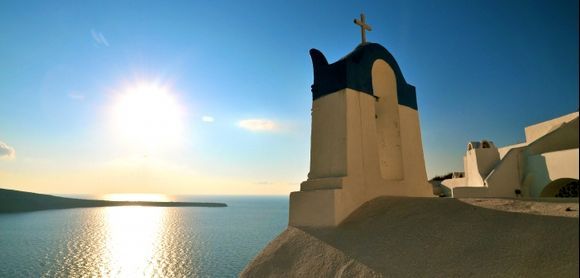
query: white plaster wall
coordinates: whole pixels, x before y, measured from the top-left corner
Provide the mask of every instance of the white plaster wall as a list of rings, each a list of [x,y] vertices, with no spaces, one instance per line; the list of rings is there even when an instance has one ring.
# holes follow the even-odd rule
[[[400,168],[407,167],[403,171],[408,174],[403,176],[401,180],[390,180],[384,179],[380,170],[377,126],[381,123],[376,121],[375,114],[376,102],[373,96],[350,89],[344,89],[338,92],[320,98],[315,101],[313,112],[311,163],[309,179],[301,184],[301,192],[292,192],[290,204],[290,226],[336,226],[361,205],[377,197],[387,195],[432,197],[432,187],[427,182],[417,111],[403,106],[397,106],[395,111],[399,112],[400,125],[401,143],[401,152],[405,159]],[[345,112],[343,117],[332,117],[333,113],[326,113],[325,109],[336,112],[336,105],[343,105]],[[345,141],[340,144],[328,144],[326,140],[330,141],[338,139]],[[317,134],[321,129],[328,134]],[[325,121],[332,121],[326,126]]]
[[[396,78],[394,73],[390,66],[383,60],[378,60],[373,63],[372,72],[373,77],[379,76],[382,78],[373,78],[373,90],[378,99],[375,104],[376,116],[376,130],[378,137],[378,149],[381,175],[384,179],[391,180],[399,180],[403,179],[403,160],[400,127],[401,129],[398,107],[398,103],[396,83]]]
[[[500,160],[499,155],[497,148],[481,148],[472,150],[476,156],[478,168],[480,175],[485,179],[490,172],[496,167]]]
[[[519,147],[521,148],[514,148],[510,150],[485,179],[484,182],[488,188],[488,193],[493,197],[515,197],[515,189],[521,189],[521,180],[523,169],[523,161],[522,152],[525,148]]]
[[[466,177],[458,179],[449,179],[442,182],[445,186],[453,189],[453,197],[482,197],[482,194],[490,194],[487,196],[500,197],[515,197],[515,189],[520,189],[521,185],[520,178],[520,174],[522,171],[521,152],[523,148],[512,148],[503,159],[499,161],[499,154],[498,150],[494,148],[484,149],[473,149],[467,152],[464,158],[466,162]]]
[[[477,161],[474,151],[472,154],[471,151],[473,150],[468,150],[463,158],[464,164],[464,169],[466,181],[466,185],[479,186],[483,186],[483,179],[480,174],[477,165]]]
[[[579,116],[579,112],[575,112],[553,119],[543,122],[526,127],[525,130],[526,139],[527,143],[530,143],[541,137],[558,126],[566,122],[570,121]]]
[[[408,184],[409,194],[423,194],[427,178],[420,126],[419,117],[419,113],[415,110],[405,106],[400,105],[398,110],[400,116],[401,130],[403,162],[405,177],[404,175],[405,180]]]
[[[570,178],[579,179],[579,149],[572,149],[570,150],[565,150],[547,153],[542,154],[546,162],[546,166],[548,170],[550,180],[555,180],[561,178]]]
[[[550,182],[563,178],[578,179],[578,111],[564,116],[534,125],[525,128],[527,142],[508,146],[498,149],[491,148],[487,149],[480,148],[467,151],[464,157],[464,169],[466,176],[466,180],[456,179],[446,180],[441,183],[445,186],[453,189],[453,197],[481,197],[485,194],[489,197],[515,197],[515,189],[521,189],[524,196],[539,197],[542,191]]]
[[[534,155],[527,157],[526,178],[526,186],[529,188],[530,196],[535,197],[539,197],[544,188],[551,182],[561,178],[566,178],[579,179],[579,162],[578,164],[579,156],[578,149],[569,149],[571,150],[566,150]]]
[[[534,155],[526,157],[526,170],[525,177],[523,183],[523,187],[525,190],[527,196],[535,197],[539,197],[541,192],[545,186],[551,182],[545,160],[545,158],[541,155]]]
[[[375,197],[375,190],[368,188],[380,186],[381,178],[378,159],[378,148],[375,120],[375,100],[373,96],[347,88],[320,98],[314,101],[313,124],[311,154],[311,167],[309,179],[301,184],[301,192],[292,192],[290,206],[290,225],[297,226],[336,226],[357,208],[365,202]],[[326,113],[330,111],[337,112],[337,104],[342,104],[338,108],[343,109],[342,117],[332,117],[332,113]],[[328,165],[339,165],[342,171],[330,171]],[[329,144],[338,139],[341,144]],[[342,154],[337,157],[336,153]]]
[[[347,141],[346,120],[347,116],[346,101],[346,89],[341,91],[321,97],[313,102],[312,109],[311,148],[309,179],[346,176],[347,172],[347,168],[346,145]]]
[[[452,179],[447,179],[442,181],[441,184],[451,189],[457,187],[466,187],[467,185],[467,179],[465,178],[456,178]]]
[[[533,142],[528,145],[530,154],[538,154],[542,153],[568,149],[578,148],[579,144],[579,122],[577,118],[568,122],[564,123],[554,130],[537,139]]]
[[[323,190],[316,190],[292,192],[290,195],[289,226],[336,226],[339,222],[339,217],[337,211],[336,203],[341,199],[342,191],[341,189],[327,189]]]
[[[347,143],[348,173],[348,177],[360,179],[363,184],[367,178],[380,176],[378,144],[377,139],[377,128],[375,124],[375,99],[371,96],[351,89],[347,89],[347,127],[348,139]]]
[[[290,217],[289,224],[293,226],[336,226],[361,205],[379,196],[419,196],[432,197],[432,187],[427,181],[420,131],[418,111],[398,104],[395,75],[386,62],[380,60],[375,62],[372,70],[374,91],[380,97],[377,102],[374,96],[347,88],[322,97],[313,102],[312,111],[311,162],[308,180],[301,184],[301,191],[290,193]]]
[[[484,180],[487,176],[500,161],[498,149],[494,147],[490,148],[479,148],[468,150],[464,158],[464,168],[467,180],[467,186],[473,186],[477,185],[484,186]]]
[[[527,143],[523,142],[525,143],[520,143],[506,146],[504,147],[498,148],[499,156],[500,154],[500,159],[503,159],[509,150],[513,149],[514,148],[522,147],[527,145]]]

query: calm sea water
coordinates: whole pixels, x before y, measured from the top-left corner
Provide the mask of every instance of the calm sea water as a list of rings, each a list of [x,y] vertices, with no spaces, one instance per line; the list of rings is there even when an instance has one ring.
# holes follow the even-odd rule
[[[187,208],[119,207],[68,209],[9,214],[0,214],[0,277],[153,277],[157,276],[198,277],[233,277],[238,275],[244,267],[268,242],[285,229],[288,215],[288,197],[196,197],[190,196],[178,200],[227,202],[228,208],[209,208],[191,207]]]

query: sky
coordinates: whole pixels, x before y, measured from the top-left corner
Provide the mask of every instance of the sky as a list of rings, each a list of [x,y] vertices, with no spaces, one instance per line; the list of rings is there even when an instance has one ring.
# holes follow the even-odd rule
[[[425,157],[428,176],[463,170],[462,159],[467,141],[489,139],[502,146],[525,141],[523,127],[578,110],[579,38],[578,1],[498,1],[150,1],[0,1],[0,187],[57,194],[157,193],[173,194],[270,195],[299,190],[299,183],[306,179],[309,167],[312,67],[308,49],[320,49],[332,63],[354,49],[360,41],[360,29],[351,21],[363,11],[372,29],[366,40],[384,45],[397,60],[407,81],[416,87]]]

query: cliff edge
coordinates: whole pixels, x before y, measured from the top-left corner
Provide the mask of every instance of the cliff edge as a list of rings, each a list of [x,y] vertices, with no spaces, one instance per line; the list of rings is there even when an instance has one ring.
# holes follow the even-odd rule
[[[361,207],[337,228],[309,228],[289,227],[266,247],[241,273],[241,277],[466,277],[578,277],[579,256],[578,199],[563,201],[547,201],[496,199],[470,199],[462,200],[443,198],[381,197],[369,202]]]

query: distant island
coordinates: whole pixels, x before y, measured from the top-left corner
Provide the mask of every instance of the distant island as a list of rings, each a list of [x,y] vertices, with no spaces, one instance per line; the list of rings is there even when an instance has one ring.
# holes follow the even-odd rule
[[[5,189],[0,189],[0,213],[6,213],[21,212],[56,209],[77,208],[99,207],[118,206],[141,206],[164,207],[227,207],[227,204],[223,203],[201,202],[166,202],[144,201],[119,201],[97,200],[70,198],[21,191]]]

